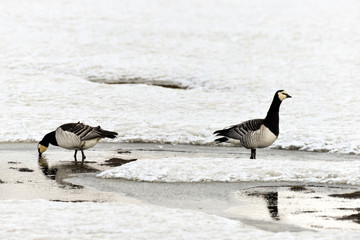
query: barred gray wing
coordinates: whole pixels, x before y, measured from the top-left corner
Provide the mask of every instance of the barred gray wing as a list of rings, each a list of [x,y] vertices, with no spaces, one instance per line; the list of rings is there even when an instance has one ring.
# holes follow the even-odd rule
[[[215,131],[214,133],[218,136],[222,136],[235,139],[241,139],[247,134],[254,131],[259,130],[264,120],[262,119],[253,119],[241,123],[236,125],[231,126],[222,130]]]
[[[70,132],[74,134],[80,138],[80,140],[84,141],[85,140],[89,140],[102,137],[102,131],[100,127],[97,127],[95,128],[79,122],[77,123],[72,123],[64,124],[61,126],[60,127],[65,131]]]

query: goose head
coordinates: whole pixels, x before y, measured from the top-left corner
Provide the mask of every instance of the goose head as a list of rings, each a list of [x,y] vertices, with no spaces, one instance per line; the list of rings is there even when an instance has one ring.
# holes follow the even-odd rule
[[[39,158],[43,157],[42,156],[42,152],[43,154],[47,149],[49,144],[45,144],[41,142],[43,141],[40,141],[38,144],[37,149],[38,147]]]
[[[287,98],[292,98],[287,92],[283,90],[280,90],[276,92],[276,94],[280,101],[282,101]]]

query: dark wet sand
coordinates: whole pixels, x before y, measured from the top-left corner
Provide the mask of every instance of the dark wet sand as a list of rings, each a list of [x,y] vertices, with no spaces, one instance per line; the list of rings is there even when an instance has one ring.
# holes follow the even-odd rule
[[[50,147],[42,159],[38,159],[36,148],[36,143],[1,143],[0,148],[0,200],[9,199],[47,199],[51,201],[69,201],[74,202],[93,201],[97,202],[124,201],[135,203],[150,204],[201,211],[243,221],[248,224],[270,231],[301,231],[305,229],[325,229],[360,230],[360,186],[320,184],[289,182],[247,182],[225,183],[217,182],[195,183],[159,183],[137,182],[118,179],[108,179],[96,178],[96,173],[137,159],[178,156],[195,157],[220,157],[225,155],[229,156],[248,157],[248,151],[242,148],[205,146],[122,143],[101,143],[91,150],[86,151],[87,159],[83,165],[79,161],[76,165],[73,159],[73,152],[54,147]],[[357,156],[265,149],[257,153],[265,156],[288,159],[326,159],[330,160],[353,159],[359,159]]]

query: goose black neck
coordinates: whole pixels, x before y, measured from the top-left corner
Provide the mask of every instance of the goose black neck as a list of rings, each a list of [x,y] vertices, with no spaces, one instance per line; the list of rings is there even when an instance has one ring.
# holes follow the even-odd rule
[[[47,147],[49,146],[49,143],[53,145],[58,146],[58,144],[55,137],[55,131],[51,132],[45,135],[41,141],[39,143],[44,146]]]
[[[267,127],[277,136],[279,135],[279,110],[281,103],[281,102],[277,95],[275,95],[267,114],[266,118],[264,120],[264,125]]]

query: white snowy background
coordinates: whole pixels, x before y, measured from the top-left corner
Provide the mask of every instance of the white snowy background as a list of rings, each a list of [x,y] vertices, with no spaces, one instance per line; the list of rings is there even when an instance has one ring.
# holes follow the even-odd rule
[[[2,2],[0,49],[1,119],[0,141],[39,141],[43,135],[64,123],[78,121],[118,131],[120,136],[116,141],[166,142],[176,143],[209,144],[213,141],[212,131],[253,118],[260,118],[265,116],[275,91],[285,89],[294,97],[283,103],[281,108],[280,137],[272,147],[360,154],[359,128],[360,54],[359,1],[353,0],[340,1],[290,1],[286,0],[232,1],[172,1],[158,0],[149,2],[145,0],[125,1],[106,0],[102,1],[32,1],[16,0]],[[106,85],[88,79],[111,82],[140,80],[145,83],[157,82],[169,82],[175,85],[186,86],[187,90],[163,88],[146,84],[126,85]]]

